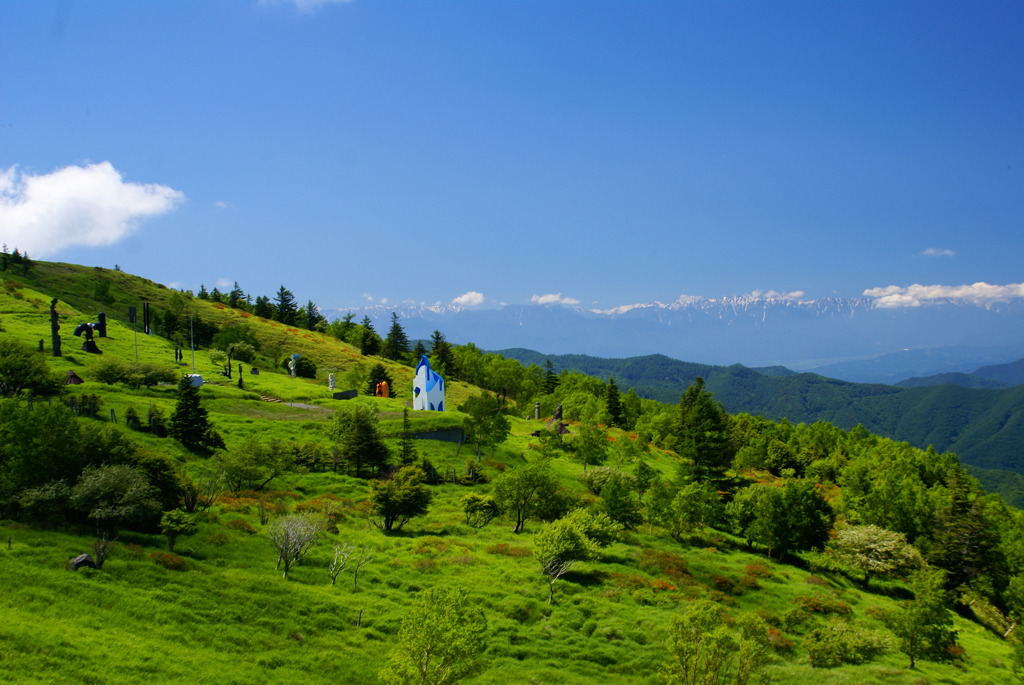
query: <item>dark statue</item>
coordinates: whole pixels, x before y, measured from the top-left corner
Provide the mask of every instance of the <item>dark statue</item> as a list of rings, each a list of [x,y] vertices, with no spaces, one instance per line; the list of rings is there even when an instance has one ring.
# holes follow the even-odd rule
[[[59,335],[59,318],[55,308],[59,299],[53,298],[50,305],[51,336],[52,352],[53,356],[57,357],[61,357],[61,339]]]

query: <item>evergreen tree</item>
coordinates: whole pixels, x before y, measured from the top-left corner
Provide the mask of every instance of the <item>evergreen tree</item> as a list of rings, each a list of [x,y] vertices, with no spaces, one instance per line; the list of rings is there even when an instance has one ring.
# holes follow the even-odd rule
[[[281,285],[275,297],[275,320],[276,320],[288,326],[293,326],[297,324],[298,308],[294,294],[283,285]]]
[[[241,308],[246,296],[240,287],[237,281],[235,281],[232,289],[227,296],[227,305],[232,308]]]
[[[260,295],[256,298],[253,309],[253,313],[257,316],[267,319],[272,319],[274,316],[274,309],[268,297]]]
[[[360,338],[360,353],[364,356],[372,356],[378,354],[381,344],[380,337],[376,332],[368,315],[365,315],[360,325],[361,329]]]
[[[382,355],[387,359],[395,361],[403,360],[408,354],[409,348],[409,340],[400,322],[397,312],[392,312],[391,326],[388,334],[384,341]]]
[[[397,394],[395,387],[394,381],[383,364],[378,363],[371,368],[367,382],[366,394],[372,396],[376,394],[377,383],[386,382],[388,385],[390,397],[395,397]]]
[[[10,254],[9,249],[6,243],[3,243],[2,248],[2,252],[0,252],[0,270],[5,272],[8,270],[10,262]]]
[[[371,408],[355,404],[350,410],[336,412],[328,434],[336,441],[342,458],[350,464],[356,477],[362,477],[364,466],[368,466],[375,475],[387,464],[390,453],[380,433],[378,419]]]
[[[401,464],[405,466],[413,464],[417,458],[417,453],[412,432],[410,427],[409,416],[409,410],[407,407],[403,409],[403,420],[401,437],[399,451],[399,460]]]
[[[677,435],[680,455],[693,461],[698,476],[705,478],[716,478],[721,476],[732,461],[734,452],[729,439],[728,418],[723,408],[704,387],[704,378],[698,377],[683,395],[680,402]]]
[[[543,384],[543,393],[549,395],[554,393],[559,384],[559,376],[555,373],[553,365],[550,359],[546,359]]]
[[[952,467],[947,479],[948,499],[936,518],[935,532],[929,557],[931,563],[948,571],[947,581],[949,590],[972,583],[985,575],[990,580],[1001,581],[1004,574],[1005,558],[1000,549],[998,527],[989,524],[986,503],[959,467]]]
[[[413,359],[417,364],[421,357],[427,355],[427,350],[422,340],[418,339],[412,353]]]
[[[27,250],[23,255],[23,259],[21,265],[21,271],[22,275],[28,275],[29,272],[34,265],[32,261],[29,257]]]
[[[622,409],[622,422],[621,427],[631,431],[635,429],[638,420],[642,413],[642,406],[641,399],[632,386],[623,398],[621,403]]]
[[[170,435],[181,442],[187,449],[194,451],[204,448],[213,448],[224,447],[223,440],[210,423],[207,410],[201,406],[198,386],[193,386],[191,377],[183,376],[177,385],[177,403],[171,418],[169,429]]]
[[[209,294],[205,287],[205,284],[201,284],[201,286],[196,296],[199,300],[209,300]]]
[[[610,417],[610,423],[612,426],[621,427],[623,415],[620,399],[620,393],[614,381],[614,377],[610,377],[608,385],[606,389],[606,409]]]
[[[325,317],[321,314],[317,305],[310,299],[302,311],[303,324],[306,329],[311,330],[316,330],[321,323],[325,321]]]
[[[348,312],[340,319],[338,332],[336,333],[336,337],[343,341],[351,343],[349,336],[356,327],[356,325],[353,321],[355,315],[354,312]]]
[[[444,378],[449,381],[454,380],[456,373],[454,355],[450,344],[439,330],[435,330],[432,335],[432,348],[430,358],[431,367]]]
[[[209,300],[215,302],[223,302],[223,295],[216,286],[215,286],[209,295]]]

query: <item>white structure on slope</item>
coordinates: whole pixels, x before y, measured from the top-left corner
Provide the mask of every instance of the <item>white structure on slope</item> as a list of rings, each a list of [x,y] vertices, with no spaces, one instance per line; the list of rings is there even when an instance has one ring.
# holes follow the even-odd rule
[[[444,411],[444,379],[431,369],[427,358],[424,354],[417,366],[413,387],[413,410],[419,410]]]

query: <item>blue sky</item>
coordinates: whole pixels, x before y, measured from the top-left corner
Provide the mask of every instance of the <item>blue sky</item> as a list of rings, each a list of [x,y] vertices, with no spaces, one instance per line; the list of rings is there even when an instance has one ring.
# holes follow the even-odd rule
[[[37,258],[120,268],[180,288],[240,286],[250,293],[272,295],[281,284],[326,309],[410,302],[473,305],[561,301],[600,309],[677,297],[781,293],[806,298],[871,294],[895,305],[949,292],[1024,297],[1024,41],[1024,5],[1018,2],[800,2],[514,1],[92,2],[7,0],[0,10],[0,240]]]

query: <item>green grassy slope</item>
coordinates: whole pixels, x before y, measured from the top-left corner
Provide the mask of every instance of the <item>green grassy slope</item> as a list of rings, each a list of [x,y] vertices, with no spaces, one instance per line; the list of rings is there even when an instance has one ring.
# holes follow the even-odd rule
[[[870,594],[839,574],[810,570],[806,559],[787,565],[748,550],[732,536],[713,531],[677,543],[658,531],[627,533],[593,562],[583,563],[556,585],[554,606],[546,605],[547,585],[531,553],[536,521],[518,536],[503,518],[478,531],[464,524],[458,499],[469,492],[489,493],[490,485],[436,485],[430,512],[391,536],[374,529],[365,514],[367,482],[328,472],[289,475],[274,481],[265,496],[276,513],[304,507],[331,507],[338,525],[285,581],[275,569],[276,553],[262,534],[256,493],[224,493],[201,519],[198,534],[178,540],[177,558],[164,556],[165,539],[144,533],[123,533],[103,571],[66,571],[66,560],[90,549],[93,539],[85,530],[38,530],[13,521],[0,521],[0,668],[5,682],[167,683],[373,683],[416,592],[435,585],[463,585],[487,616],[486,668],[472,683],[656,683],[670,617],[698,597],[713,596],[733,613],[756,611],[777,627],[781,640],[767,672],[778,682],[865,683],[1006,683],[1010,677],[1010,646],[973,622],[955,619],[967,655],[962,665],[923,663],[908,671],[905,656],[893,651],[864,665],[811,669],[804,643],[809,632],[827,621],[823,613],[799,611],[803,598],[813,598],[865,628],[885,632],[875,616],[903,595],[899,584],[878,584]],[[329,444],[323,430],[335,406],[323,376],[329,368],[342,376],[381,360],[363,358],[344,343],[249,317],[256,334],[270,345],[280,340],[317,360],[321,378],[306,381],[266,370],[258,376],[245,375],[245,389],[222,377],[203,352],[197,353],[197,370],[209,379],[200,394],[229,449],[250,435]],[[0,290],[0,333],[29,342],[50,338],[47,310],[52,293],[60,292],[66,357],[46,359],[58,374],[73,368],[87,383],[67,389],[72,396],[93,392],[102,398],[101,418],[153,403],[171,413],[174,391],[170,386],[134,390],[96,383],[90,375],[99,358],[78,351],[70,330],[79,322],[95,320],[96,303],[75,289],[91,289],[88,268],[40,264],[40,279]],[[512,418],[512,436],[480,465],[488,477],[530,460],[537,422]],[[358,398],[379,412],[385,432],[398,430],[403,409],[410,404],[411,368],[390,365],[400,395],[394,399]],[[326,566],[334,543],[368,548],[373,554],[355,586],[351,568],[331,587]],[[463,471],[471,448],[419,440],[416,449],[442,471]],[[159,286],[109,270],[116,305],[165,295]],[[208,466],[172,441],[131,433],[146,449],[170,454],[183,470],[199,473]],[[134,360],[134,336],[128,324],[113,320],[108,338],[96,340],[105,355]],[[171,363],[173,346],[161,338],[139,336],[139,359]],[[458,426],[463,415],[450,411],[441,413],[412,412],[413,429]],[[562,458],[553,464],[563,486],[590,498],[579,482],[580,466]],[[650,463],[667,477],[674,472],[674,455],[654,450]],[[198,301],[202,314],[227,324],[241,315]],[[449,407],[480,390],[455,382],[449,386]],[[299,407],[261,401],[260,394],[310,406]]]

